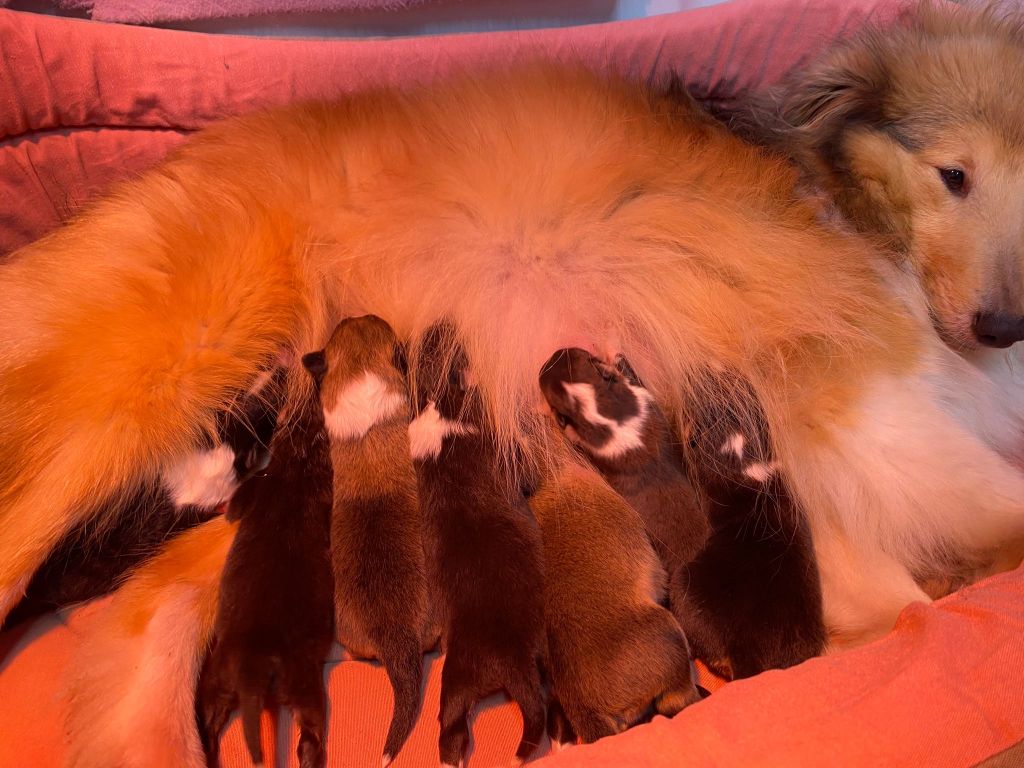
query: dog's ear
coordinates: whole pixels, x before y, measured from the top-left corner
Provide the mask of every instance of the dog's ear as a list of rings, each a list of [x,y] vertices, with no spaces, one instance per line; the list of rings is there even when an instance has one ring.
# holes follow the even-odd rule
[[[302,364],[312,376],[317,385],[319,385],[327,371],[327,363],[325,353],[321,351],[312,352],[307,354],[302,357]]]
[[[780,115],[786,128],[808,135],[816,145],[827,144],[834,134],[851,123],[883,126],[886,122],[885,103],[889,79],[884,57],[868,39],[857,44],[838,50],[822,63],[799,75],[792,81],[782,97]]]

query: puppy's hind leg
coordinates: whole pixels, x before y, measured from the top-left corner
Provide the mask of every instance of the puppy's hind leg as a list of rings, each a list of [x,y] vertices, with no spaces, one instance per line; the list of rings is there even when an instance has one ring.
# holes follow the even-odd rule
[[[457,660],[453,660],[450,647],[442,671],[441,693],[439,750],[441,765],[450,768],[461,766],[468,746],[470,734],[468,720],[470,711],[477,698],[469,683],[469,675],[463,674]]]
[[[553,694],[549,699],[547,717],[547,729],[553,752],[576,744],[577,737],[574,729],[557,698]]]
[[[326,707],[322,665],[317,661],[309,663],[303,671],[294,690],[290,691],[287,702],[292,709],[299,728],[299,739],[296,753],[299,761],[300,768],[322,768],[326,761],[325,741],[326,735]],[[313,654],[314,659],[321,659],[325,654]]]

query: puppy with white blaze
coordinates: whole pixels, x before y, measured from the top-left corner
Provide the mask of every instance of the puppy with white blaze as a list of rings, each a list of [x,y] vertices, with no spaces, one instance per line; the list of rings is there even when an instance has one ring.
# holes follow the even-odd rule
[[[411,411],[407,390],[405,352],[389,325],[375,315],[343,319],[322,351],[304,356],[315,367],[330,445],[334,477],[334,493],[331,529],[331,558],[334,576],[337,639],[354,658],[380,659],[388,675],[394,692],[393,714],[383,748],[383,764],[387,766],[400,750],[414,727],[420,707],[423,653],[436,647],[441,633],[427,594],[426,555],[408,433]]]
[[[509,464],[544,461],[549,440],[535,375],[555,349],[578,346],[600,356],[620,352],[644,371],[646,385],[666,413],[682,413],[684,403],[712,403],[703,372],[727,369],[751,384],[770,428],[776,456],[808,516],[821,571],[826,618],[836,640],[858,642],[887,632],[906,603],[928,599],[913,577],[991,558],[1003,540],[1024,535],[1024,477],[989,440],[1003,408],[972,391],[956,355],[941,343],[898,281],[888,256],[862,237],[827,226],[798,189],[795,169],[712,124],[703,113],[630,84],[559,66],[531,65],[459,78],[402,93],[376,91],[335,102],[291,106],[230,120],[205,129],[159,167],[118,187],[63,228],[14,253],[0,268],[0,289],[7,311],[0,316],[0,616],[7,613],[57,540],[92,511],[86,501],[128,491],[172,465],[215,428],[215,418],[281,349],[319,350],[342,317],[371,313],[387,319],[401,339],[418,339],[432,323],[449,317],[473,364],[480,405]]]
[[[544,736],[545,705],[541,689],[540,666],[545,653],[543,548],[539,527],[517,484],[507,474],[472,382],[470,363],[456,340],[452,327],[445,323],[430,328],[415,354],[414,372],[419,392],[415,416],[408,428],[410,450],[415,468],[427,548],[432,554],[429,567],[431,596],[441,619],[441,640],[445,658],[441,676],[439,749],[443,766],[462,765],[470,742],[469,713],[487,695],[503,691],[517,704],[523,716],[523,734],[515,755],[520,762],[531,756]]]

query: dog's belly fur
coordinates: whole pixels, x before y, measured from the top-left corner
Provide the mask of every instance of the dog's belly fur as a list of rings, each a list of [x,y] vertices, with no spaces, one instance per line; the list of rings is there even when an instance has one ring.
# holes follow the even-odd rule
[[[404,96],[375,94],[334,105],[296,107],[233,121],[204,132],[161,167],[92,208],[73,224],[13,255],[0,269],[0,291],[9,306],[0,323],[0,617],[9,609],[54,541],[73,523],[82,498],[113,492],[173,461],[281,348],[317,349],[342,315],[376,313],[413,341],[433,322],[450,317],[475,363],[482,397],[502,444],[526,443],[542,459],[545,450],[535,373],[555,349],[572,346],[625,353],[669,412],[696,407],[713,395],[696,386],[707,369],[732,370],[753,384],[777,439],[779,458],[808,514],[821,566],[827,616],[846,636],[857,639],[886,631],[907,601],[926,598],[911,576],[956,551],[971,554],[1024,531],[1024,478],[956,408],[969,397],[922,325],[877,274],[878,255],[864,242],[819,224],[813,206],[798,199],[793,171],[676,107],[578,72],[531,70]]]

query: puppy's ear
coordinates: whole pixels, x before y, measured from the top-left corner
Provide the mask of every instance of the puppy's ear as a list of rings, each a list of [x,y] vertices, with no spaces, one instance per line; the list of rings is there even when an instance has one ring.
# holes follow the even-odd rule
[[[616,356],[614,363],[616,369],[626,380],[630,385],[638,387],[644,386],[632,367],[624,356],[620,354]]]
[[[302,364],[312,376],[317,385],[319,385],[326,373],[328,368],[325,354],[322,350],[306,354],[302,358]]]
[[[393,347],[392,360],[392,364],[405,378],[408,374],[408,356],[406,346],[400,342],[396,342]]]

